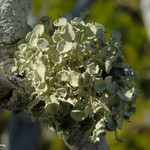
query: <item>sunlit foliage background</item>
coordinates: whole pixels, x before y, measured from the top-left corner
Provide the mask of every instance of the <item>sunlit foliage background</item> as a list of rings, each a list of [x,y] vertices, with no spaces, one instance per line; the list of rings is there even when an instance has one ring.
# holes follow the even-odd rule
[[[122,0],[122,3],[118,3],[114,0],[96,0],[93,4],[90,9],[90,15],[87,20],[91,22],[97,22],[103,24],[109,32],[116,30],[120,31],[122,35],[122,40],[124,44],[125,49],[125,53],[126,62],[132,66],[138,72],[138,76],[137,85],[139,89],[139,97],[135,106],[137,109],[136,113],[131,119],[131,123],[125,122],[123,128],[119,133],[120,137],[126,141],[124,143],[120,143],[116,141],[114,137],[113,132],[107,133],[107,138],[110,150],[142,150],[146,150],[150,149],[149,138],[150,140],[150,61],[150,45],[148,41],[147,34],[143,22],[142,17],[139,6],[139,0]],[[70,13],[75,4],[76,0],[40,0],[33,0],[33,8],[32,13],[36,20],[35,25],[42,16],[46,15],[50,16],[54,21],[59,15]],[[41,150],[67,150],[67,149],[63,142],[53,133],[49,133],[44,127],[41,134]],[[5,129],[10,113],[4,110],[0,115],[0,133],[2,133]]]

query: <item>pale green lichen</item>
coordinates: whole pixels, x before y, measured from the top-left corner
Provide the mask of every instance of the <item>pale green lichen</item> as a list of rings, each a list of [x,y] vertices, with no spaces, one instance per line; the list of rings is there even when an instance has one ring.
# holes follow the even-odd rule
[[[25,42],[18,46],[18,50],[16,53],[15,67],[11,69],[16,73],[25,77],[22,80],[30,83],[34,90],[29,100],[30,102],[26,112],[30,114],[33,118],[37,118],[49,124],[50,127],[53,127],[56,132],[61,132],[66,135],[73,136],[79,132],[94,142],[99,140],[107,131],[114,130],[116,134],[116,129],[122,127],[122,123],[124,119],[128,119],[135,111],[135,109],[132,105],[134,104],[136,96],[136,90],[134,84],[135,75],[127,65],[123,64],[123,53],[122,55],[123,47],[121,41],[120,42],[121,36],[119,32],[112,32],[106,39],[106,33],[104,28],[102,25],[95,23],[85,23],[82,19],[77,17],[70,21],[65,18],[60,18],[53,23],[53,28],[42,24],[35,26],[33,30],[26,35]]]

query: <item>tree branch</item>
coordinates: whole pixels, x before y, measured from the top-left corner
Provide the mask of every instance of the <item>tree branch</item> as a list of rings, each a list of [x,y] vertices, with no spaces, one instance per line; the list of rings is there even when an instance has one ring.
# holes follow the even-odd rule
[[[27,28],[27,20],[30,8],[31,8],[31,1],[29,0],[1,0],[0,3],[0,14],[2,14],[0,17],[0,35],[1,33],[0,40],[0,45],[13,45],[26,34]]]
[[[9,73],[9,72],[11,68],[14,64],[14,55],[17,45],[18,41],[19,41],[24,37],[27,32],[28,25],[27,24],[27,20],[30,8],[31,8],[31,1],[29,0],[19,0],[21,1],[15,0],[1,0],[0,3],[0,54],[0,63],[4,65],[5,65],[6,72]],[[11,110],[15,112],[21,111],[23,108],[27,106],[27,100],[26,100],[28,95],[24,89],[23,86],[24,85],[20,86],[17,85],[21,85],[21,81],[19,79],[13,78],[11,76],[11,80],[3,74],[2,75],[2,71],[0,71],[0,107]]]
[[[28,25],[27,24],[27,19],[31,4],[30,0],[19,0],[21,1],[15,0],[1,0],[0,3],[0,14],[4,14],[0,16],[0,63],[4,63],[6,67],[6,71],[8,74],[11,68],[14,64],[14,55],[18,42],[24,37],[27,32]],[[1,71],[0,76],[0,107],[11,110],[12,111],[16,113],[25,110],[29,103],[27,100],[30,95],[32,90],[30,89],[24,89],[26,83],[22,82],[21,78],[19,78],[15,76],[5,77],[5,76]],[[89,149],[98,150],[96,149],[107,150],[108,148],[106,142],[103,138],[99,143],[93,143],[85,139],[81,136],[80,135],[77,139],[75,138],[71,140],[71,144],[66,138],[65,140],[67,143],[73,145],[74,148],[78,150],[82,148],[82,150],[91,150]],[[77,13],[74,8],[73,13]],[[73,148],[69,146],[70,148],[71,149],[75,149]],[[78,7],[78,5],[75,6]]]

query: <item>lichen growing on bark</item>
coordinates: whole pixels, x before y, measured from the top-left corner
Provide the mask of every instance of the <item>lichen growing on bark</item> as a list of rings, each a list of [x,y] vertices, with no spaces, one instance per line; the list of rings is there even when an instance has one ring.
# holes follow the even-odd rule
[[[102,136],[105,135],[106,131],[116,131],[117,128],[121,129],[123,120],[128,119],[135,111],[134,105],[137,93],[134,83],[135,77],[135,73],[128,65],[124,64],[123,49],[121,40],[121,36],[119,32],[106,33],[105,29],[101,24],[95,23],[85,23],[81,18],[77,17],[71,20],[62,17],[50,24],[48,20],[42,24],[38,24],[32,31],[27,34],[23,43],[18,46],[18,51],[16,51],[15,65],[12,69],[12,74],[19,76],[24,84],[25,82],[28,90],[30,85],[32,90],[34,89],[28,100],[29,104],[25,111],[32,116],[32,118],[38,119],[44,122],[54,129],[57,132],[66,135],[73,136],[80,132],[87,138],[93,141],[99,141]]]

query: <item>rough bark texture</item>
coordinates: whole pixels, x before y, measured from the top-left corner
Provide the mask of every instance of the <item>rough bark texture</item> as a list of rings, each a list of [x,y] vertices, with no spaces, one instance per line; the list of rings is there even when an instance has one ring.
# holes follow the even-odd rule
[[[0,3],[0,14],[1,12],[0,20],[1,24],[0,25],[0,31],[1,35],[0,40],[0,44],[7,45],[13,45],[20,39],[25,35],[27,27],[27,20],[30,8],[31,8],[31,4],[30,0],[1,0]]]
[[[1,62],[4,61],[8,68],[9,69],[12,64],[12,60],[14,53],[15,48],[18,41],[22,39],[25,35],[27,31],[27,20],[30,8],[31,8],[31,2],[28,0],[1,0],[0,3],[0,43],[0,60]]]
[[[27,19],[31,4],[30,0],[0,0],[0,63],[4,63],[6,66],[6,71],[9,72],[11,67],[14,63],[13,59],[15,50],[18,43],[25,35],[27,31],[28,26],[27,23]],[[24,86],[22,82],[16,77],[6,77],[4,74],[0,73],[0,107],[3,108],[8,109],[12,111],[17,113],[23,110],[28,105],[28,101],[27,100],[30,95],[30,90],[26,89],[24,89]],[[103,139],[99,142],[95,143],[90,142],[82,137],[83,136],[78,136],[77,140],[76,138],[71,139],[71,142],[66,140],[66,142],[74,146],[69,146],[72,150],[76,149],[77,150],[92,150],[107,150],[108,148],[105,139]],[[76,13],[74,8],[73,12]],[[77,7],[79,6],[75,6],[75,8]]]
[[[29,0],[0,0],[0,63],[4,63],[6,67],[6,71],[9,72],[11,67],[12,65],[13,67],[14,62],[13,57],[14,59],[14,53],[16,49],[16,47],[19,41],[24,37],[27,32],[28,25],[27,24],[27,20],[30,8],[31,8],[31,1]],[[10,78],[6,77],[1,73],[0,74],[0,107],[11,110],[14,112],[18,112],[22,110],[23,108],[27,106],[27,102],[26,100],[28,95],[23,87],[23,84],[21,87],[20,81],[15,77],[11,77],[11,81]]]

